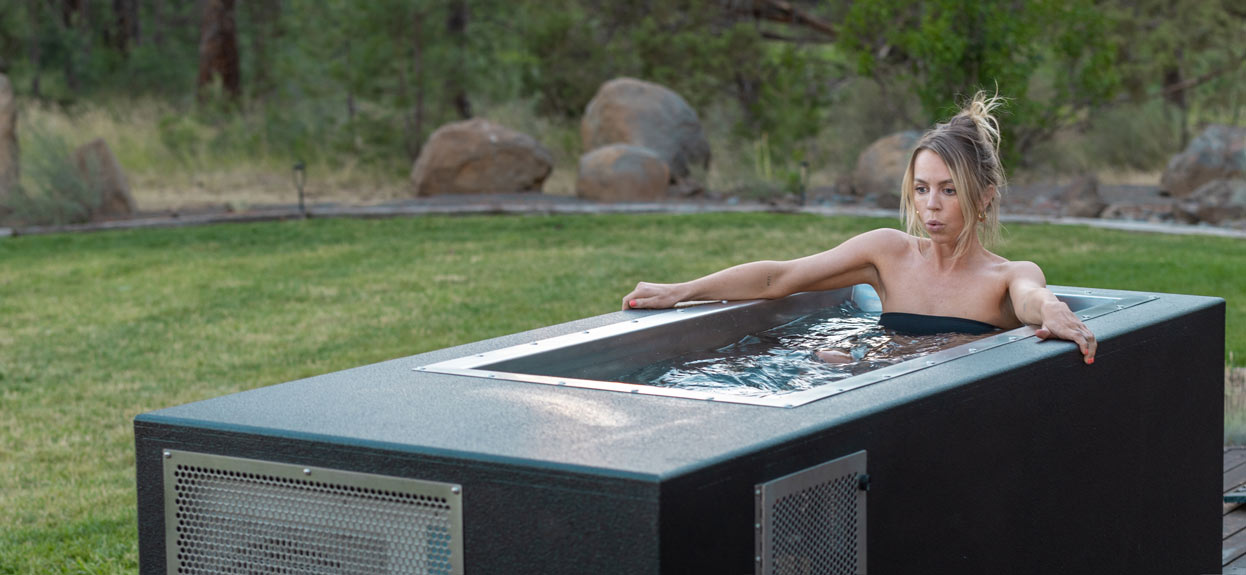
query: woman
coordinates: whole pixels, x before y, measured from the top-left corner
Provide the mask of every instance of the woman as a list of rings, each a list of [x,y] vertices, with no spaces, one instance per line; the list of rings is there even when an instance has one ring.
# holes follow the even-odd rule
[[[908,233],[884,228],[860,234],[825,252],[790,261],[760,261],[735,266],[689,282],[670,284],[641,282],[623,300],[623,309],[668,308],[681,301],[777,298],[804,291],[833,289],[864,283],[874,287],[882,303],[881,325],[906,333],[970,332],[976,333],[1034,325],[1039,339],[1058,338],[1077,343],[1087,365],[1093,363],[1097,345],[1094,335],[1076,315],[1047,288],[1043,271],[1033,262],[1012,262],[984,248],[999,236],[998,200],[1006,182],[999,157],[999,129],[993,113],[1003,99],[980,92],[957,116],[925,133],[912,155],[902,183],[902,209]]]

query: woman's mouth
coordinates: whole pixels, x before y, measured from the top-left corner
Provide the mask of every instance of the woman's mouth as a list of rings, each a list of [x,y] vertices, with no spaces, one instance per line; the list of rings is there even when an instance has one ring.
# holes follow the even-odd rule
[[[929,232],[938,232],[943,230],[947,226],[943,222],[936,220],[932,219],[926,221],[925,224],[926,230]]]

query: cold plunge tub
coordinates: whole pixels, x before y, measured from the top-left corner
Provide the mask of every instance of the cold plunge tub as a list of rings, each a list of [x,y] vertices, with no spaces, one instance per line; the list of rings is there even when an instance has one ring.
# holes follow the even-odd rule
[[[1102,342],[1095,366],[1084,366],[1071,342],[1038,342],[1027,327],[803,392],[760,398],[724,397],[608,381],[622,371],[697,347],[715,347],[853,296],[853,289],[801,294],[780,300],[710,305],[676,311],[620,312],[139,415],[135,422],[142,573],[296,572],[301,573],[796,573],[1209,573],[1219,569],[1224,301],[1215,298],[1056,287]]]

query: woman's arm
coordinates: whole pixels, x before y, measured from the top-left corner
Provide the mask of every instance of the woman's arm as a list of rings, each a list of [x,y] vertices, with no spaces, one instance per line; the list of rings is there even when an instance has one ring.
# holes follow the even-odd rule
[[[671,284],[641,282],[622,300],[622,309],[643,308],[669,308],[682,301],[713,300],[773,299],[803,291],[832,289],[867,282],[877,288],[878,276],[873,258],[897,247],[898,243],[907,241],[907,236],[898,230],[882,229],[858,235],[827,251],[795,260],[783,261],[759,261],[739,265],[687,282]]]
[[[1044,275],[1039,267],[1031,262],[1013,262],[1012,275],[1009,282],[1009,297],[1015,314],[1019,320],[1026,324],[1038,326],[1035,335],[1044,340],[1054,337],[1074,342],[1078,345],[1086,364],[1093,364],[1097,346],[1097,342],[1093,333],[1064,302],[1059,301],[1051,291],[1047,289]]]

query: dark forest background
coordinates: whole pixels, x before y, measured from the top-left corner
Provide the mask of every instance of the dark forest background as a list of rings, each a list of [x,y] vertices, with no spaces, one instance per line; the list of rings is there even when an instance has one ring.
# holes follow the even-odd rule
[[[716,173],[706,176],[713,187],[748,187],[785,179],[800,162],[809,162],[826,182],[849,169],[868,142],[899,130],[926,127],[953,111],[958,98],[984,88],[1014,98],[1004,119],[1006,156],[1013,170],[1100,170],[1154,173],[1206,122],[1242,124],[1246,97],[1246,6],[1234,0],[911,1],[683,0],[656,2],[565,0],[6,0],[0,14],[0,57],[22,103],[23,153],[50,156],[88,136],[107,137],[138,188],[192,189],[222,172],[281,173],[296,159],[307,162],[327,185],[358,186],[360,181],[328,177],[348,172],[400,187],[428,134],[446,122],[482,115],[531,133],[557,154],[559,166],[573,166],[578,153],[577,119],[600,84],[617,76],[632,76],[664,84],[684,96],[698,111],[715,147]],[[23,177],[38,179],[37,165]]]

